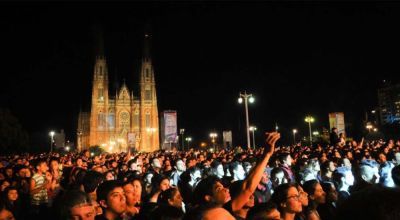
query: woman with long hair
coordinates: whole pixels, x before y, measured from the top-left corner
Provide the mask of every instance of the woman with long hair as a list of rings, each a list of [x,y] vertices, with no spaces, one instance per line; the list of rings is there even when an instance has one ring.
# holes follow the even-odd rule
[[[307,220],[321,220],[321,218],[317,210],[318,206],[325,203],[326,201],[326,194],[323,189],[321,185],[318,181],[319,180],[310,180],[306,182],[303,184],[304,191],[308,193],[309,203],[308,208],[307,206],[306,212]]]

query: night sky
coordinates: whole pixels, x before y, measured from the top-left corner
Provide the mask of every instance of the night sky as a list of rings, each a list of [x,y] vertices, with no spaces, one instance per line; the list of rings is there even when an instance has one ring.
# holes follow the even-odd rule
[[[246,90],[255,96],[257,102],[249,107],[251,124],[258,126],[257,139],[261,143],[264,131],[274,129],[276,121],[286,140],[291,140],[291,130],[296,127],[301,135],[309,135],[304,118],[308,113],[316,118],[315,129],[329,128],[328,112],[344,111],[346,123],[353,125],[349,135],[357,136],[365,112],[377,106],[377,90],[384,79],[394,83],[399,82],[400,64],[400,38],[399,34],[400,3],[281,3],[275,2],[253,3],[208,3],[204,2],[186,3],[139,3],[102,3],[88,2],[84,3],[1,3],[0,10],[1,85],[0,90],[1,107],[8,107],[31,136],[47,138],[50,129],[65,129],[68,139],[75,140],[78,109],[89,111],[90,107],[91,86],[96,49],[93,26],[101,26],[104,30],[105,51],[108,63],[111,95],[115,94],[115,88],[121,85],[124,79],[137,96],[142,43],[146,24],[151,24],[153,43],[153,61],[155,69],[159,112],[170,109],[178,111],[178,127],[186,129],[186,135],[192,136],[195,141],[209,139],[208,134],[215,129],[222,137],[222,130],[232,130],[235,144],[245,143],[245,127],[244,106],[237,103],[239,92]]]

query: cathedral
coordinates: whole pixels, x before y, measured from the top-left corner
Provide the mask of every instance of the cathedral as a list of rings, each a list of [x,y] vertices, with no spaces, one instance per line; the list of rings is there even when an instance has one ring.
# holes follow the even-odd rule
[[[93,72],[91,103],[91,107],[90,112],[80,112],[78,117],[77,140],[78,151],[88,149],[92,146],[99,146],[107,152],[125,152],[132,150],[151,152],[159,149],[159,123],[155,82],[154,71],[150,54],[150,36],[146,34],[144,41],[144,48],[141,63],[139,88],[140,94],[135,94],[127,88],[125,82],[119,90],[114,97],[110,95],[107,63],[103,49],[96,57]]]

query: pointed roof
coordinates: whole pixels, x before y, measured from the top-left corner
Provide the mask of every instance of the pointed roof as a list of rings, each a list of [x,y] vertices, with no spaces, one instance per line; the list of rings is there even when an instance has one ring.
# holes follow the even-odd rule
[[[95,25],[93,26],[94,42],[94,50],[96,58],[105,58],[104,40],[104,31],[102,26],[100,25]]]

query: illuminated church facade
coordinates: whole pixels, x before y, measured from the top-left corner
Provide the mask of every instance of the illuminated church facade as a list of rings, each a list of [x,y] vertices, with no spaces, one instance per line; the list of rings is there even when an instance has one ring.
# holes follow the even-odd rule
[[[93,73],[91,104],[90,112],[80,112],[78,117],[77,140],[77,146],[79,151],[87,149],[92,146],[99,146],[108,152],[126,152],[132,148],[138,151],[151,152],[159,149],[159,123],[155,80],[154,71],[150,54],[150,36],[145,34],[144,51],[141,61],[139,88],[139,94],[135,94],[129,90],[125,83],[116,92],[115,97],[110,97],[108,71],[106,58],[103,51],[97,55],[94,66]]]

